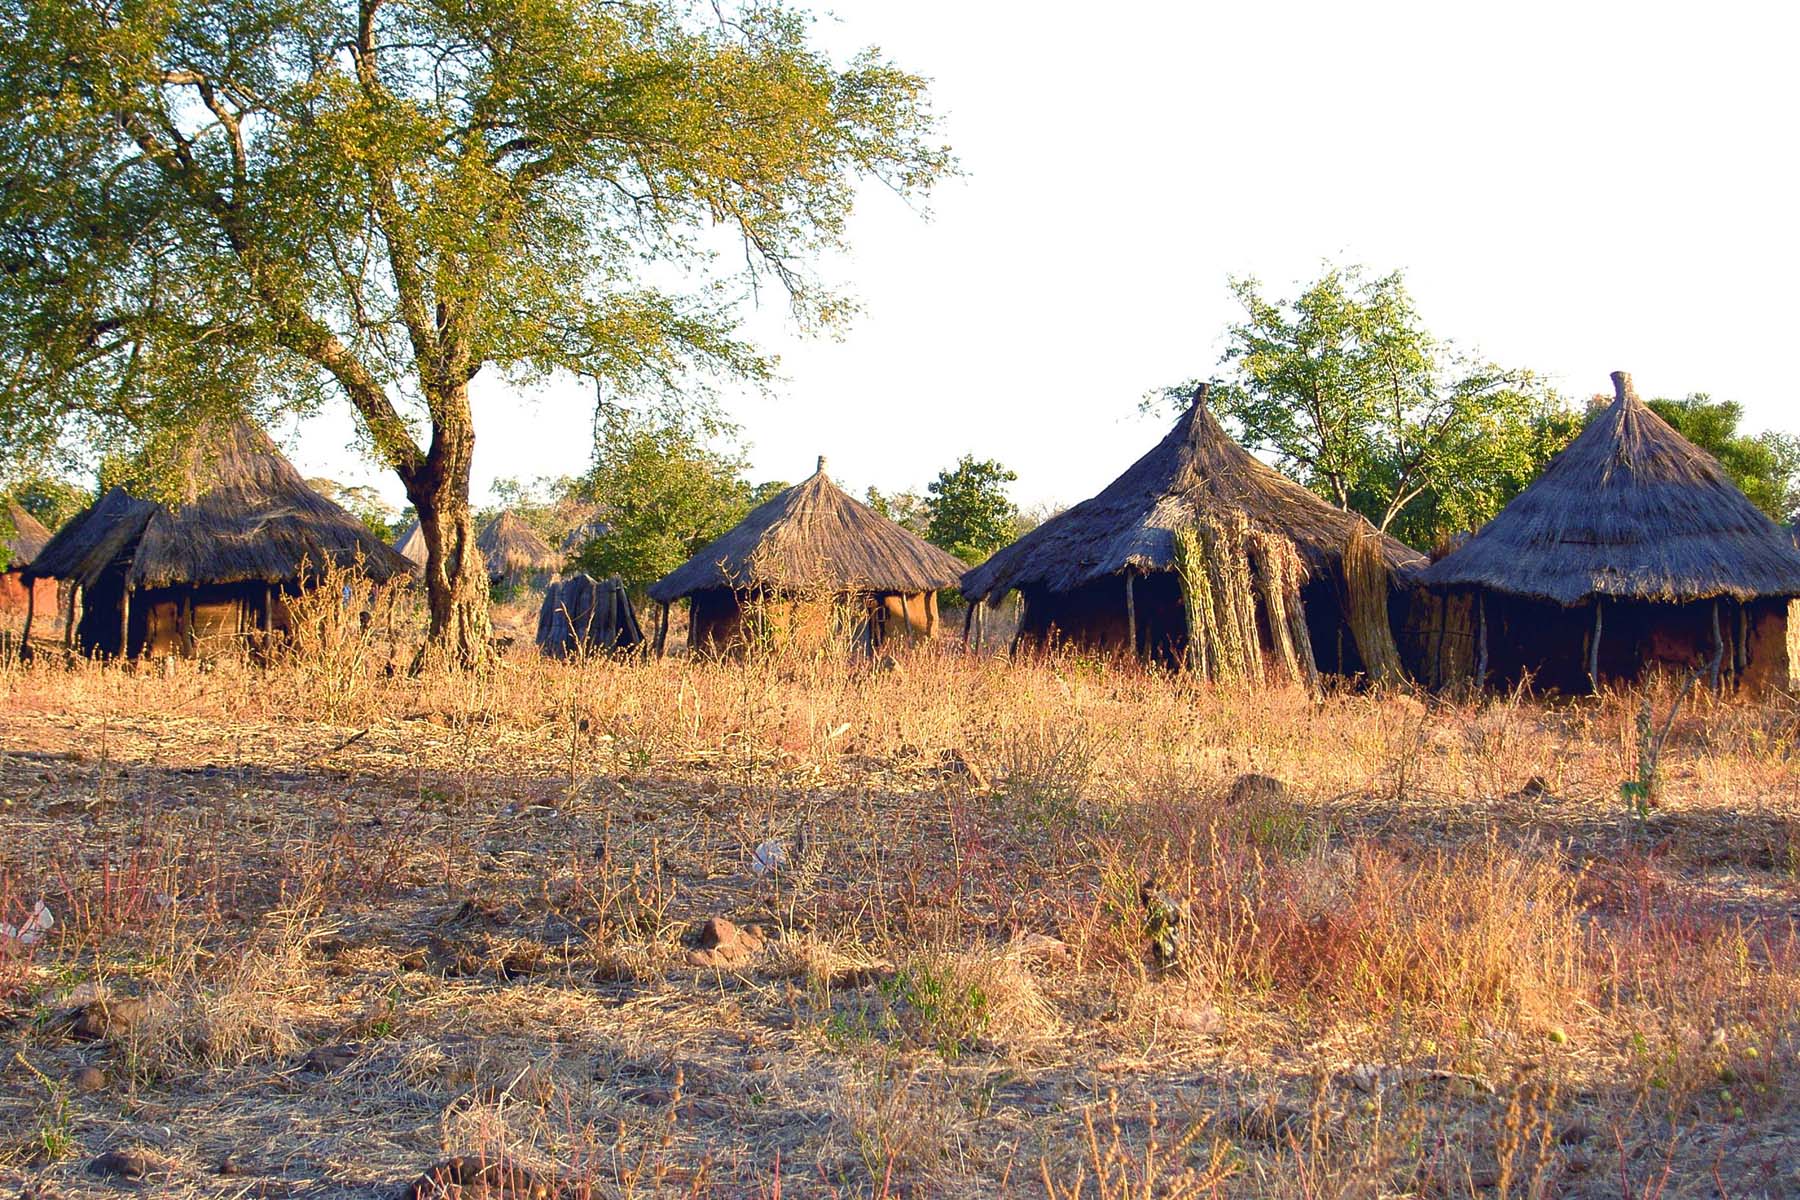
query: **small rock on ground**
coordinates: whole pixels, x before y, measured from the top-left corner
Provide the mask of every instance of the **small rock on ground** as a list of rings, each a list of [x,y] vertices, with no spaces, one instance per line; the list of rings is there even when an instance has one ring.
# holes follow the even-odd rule
[[[128,1149],[105,1152],[88,1163],[88,1171],[95,1175],[115,1177],[130,1182],[141,1182],[161,1167],[161,1163],[155,1158],[142,1150]]]
[[[732,967],[744,964],[763,948],[764,940],[760,930],[755,927],[746,929],[721,916],[708,917],[699,930],[699,949],[688,954],[688,960],[692,965],[714,967]]]

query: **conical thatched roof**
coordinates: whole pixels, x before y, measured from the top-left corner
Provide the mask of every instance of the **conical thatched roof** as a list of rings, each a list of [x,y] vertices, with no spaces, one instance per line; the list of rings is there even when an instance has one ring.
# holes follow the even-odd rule
[[[13,531],[4,541],[10,555],[5,568],[15,570],[27,567],[51,539],[50,531],[18,504],[9,501],[7,507]]]
[[[423,569],[427,563],[428,553],[423,536],[420,522],[415,518],[406,530],[392,545],[392,549],[417,567]]]
[[[1145,572],[1173,569],[1174,533],[1208,514],[1242,513],[1253,529],[1289,538],[1310,574],[1327,573],[1340,563],[1351,534],[1364,519],[1332,506],[1251,455],[1228,436],[1209,409],[1202,386],[1193,403],[1162,442],[1096,496],[1058,514],[962,577],[962,591],[973,600],[987,600],[1017,587],[1040,586],[1059,593],[1129,569]],[[1423,564],[1422,557],[1396,540],[1383,536],[1383,555],[1391,571]]]
[[[916,594],[954,586],[965,564],[852,498],[830,481],[822,457],[815,474],[757,507],[739,523],[649,589],[651,598],[663,604],[711,588],[798,590],[823,586],[836,590]]]
[[[98,503],[69,522],[38,555],[29,572],[34,577],[73,578],[88,586],[120,556],[126,557],[125,582],[135,589],[255,580],[278,584],[330,563],[347,567],[360,556],[363,570],[378,582],[407,569],[406,563],[351,514],[313,490],[261,430],[239,417],[205,438],[195,437],[184,482],[185,500],[174,509],[112,489]]]
[[[1614,372],[1615,400],[1521,493],[1459,549],[1425,571],[1421,581],[1432,587],[1476,587],[1573,606],[1596,597],[1675,603],[1724,597],[1800,596],[1800,556],[1789,537],[1732,483],[1716,460],[1690,443],[1637,397],[1628,374]]]
[[[561,566],[561,557],[517,515],[507,509],[495,517],[478,536],[476,542],[491,577],[507,577],[538,570],[551,570]]]

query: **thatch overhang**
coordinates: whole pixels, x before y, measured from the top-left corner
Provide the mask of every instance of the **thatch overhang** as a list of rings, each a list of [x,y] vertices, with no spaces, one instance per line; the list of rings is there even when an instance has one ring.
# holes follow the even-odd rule
[[[86,587],[117,562],[122,564],[125,586],[140,589],[246,582],[287,583],[330,565],[346,567],[356,564],[377,583],[409,569],[407,563],[350,513],[313,490],[262,431],[239,417],[205,439],[196,439],[187,466],[184,500],[172,508],[113,489],[54,536],[29,569],[30,576],[74,579]]]
[[[1600,598],[1660,603],[1685,603],[1723,597],[1746,601],[1760,597],[1800,597],[1800,554],[1791,537],[1749,500],[1712,457],[1693,445],[1639,399],[1627,373],[1614,371],[1615,400],[1504,509],[1455,551],[1427,569],[1420,581],[1433,588],[1485,590],[1572,607]]]
[[[792,591],[827,588],[833,591],[915,595],[955,586],[966,564],[850,497],[830,480],[822,457],[813,476],[768,500],[681,566],[649,587],[651,599],[666,604],[698,592],[714,589]]]
[[[7,508],[13,532],[4,540],[9,555],[6,565],[7,570],[20,570],[29,566],[51,539],[50,531],[28,512],[16,503],[8,502]]]
[[[490,521],[477,537],[477,545],[490,576],[497,578],[513,577],[536,571],[554,570],[561,566],[562,557],[554,550],[528,525],[512,511],[506,510]]]
[[[1341,572],[1342,556],[1353,532],[1363,523],[1363,517],[1334,507],[1256,458],[1230,438],[1209,409],[1204,386],[1166,437],[1099,494],[1053,517],[963,576],[961,590],[972,600],[993,600],[1016,588],[1038,588],[1061,593],[1125,571],[1148,573],[1174,569],[1176,532],[1208,516],[1243,515],[1251,529],[1290,540],[1310,578]],[[1423,566],[1423,557],[1395,539],[1381,534],[1381,554],[1389,569],[1403,576]]]

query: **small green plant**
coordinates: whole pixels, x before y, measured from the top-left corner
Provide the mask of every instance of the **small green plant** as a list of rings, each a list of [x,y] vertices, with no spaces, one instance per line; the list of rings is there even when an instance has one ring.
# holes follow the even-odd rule
[[[922,1044],[933,1047],[947,1061],[952,1061],[974,1047],[986,1032],[992,1016],[992,1000],[979,981],[960,979],[947,962],[922,961],[913,963],[882,985],[883,994],[897,1011],[902,1027]]]
[[[1638,755],[1636,776],[1621,782],[1619,792],[1633,819],[1640,823],[1647,821],[1660,799],[1660,761],[1663,750],[1684,699],[1698,677],[1698,671],[1690,671],[1672,701],[1668,712],[1659,729],[1655,719],[1653,690],[1646,689],[1636,720]]]
[[[50,1162],[56,1162],[73,1154],[75,1146],[67,1087],[58,1084],[49,1086],[49,1100],[46,1111],[42,1114],[35,1141],[44,1158]]]

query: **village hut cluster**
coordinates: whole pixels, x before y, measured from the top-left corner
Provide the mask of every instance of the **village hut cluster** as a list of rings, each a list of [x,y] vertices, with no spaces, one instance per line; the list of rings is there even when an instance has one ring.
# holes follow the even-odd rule
[[[502,512],[479,533],[477,546],[496,589],[544,588],[536,640],[548,656],[667,648],[671,606],[686,600],[690,654],[744,653],[771,646],[855,645],[865,651],[940,636],[940,591],[960,589],[963,641],[985,642],[988,615],[1017,593],[1016,652],[1066,645],[1099,654],[1127,655],[1215,680],[1314,687],[1322,676],[1414,681],[1429,686],[1518,684],[1580,692],[1656,670],[1690,671],[1752,690],[1800,687],[1800,543],[1756,508],[1718,466],[1647,407],[1618,372],[1612,404],[1499,515],[1434,562],[1276,472],[1233,441],[1212,413],[1203,387],[1164,439],[1099,494],[1057,515],[973,568],[845,494],[829,477],[822,457],[813,476],[769,500],[646,591],[658,610],[653,635],[640,626],[626,581],[558,573],[606,525],[592,516],[555,550],[514,512]],[[58,604],[67,641],[92,654],[192,654],[205,642],[268,638],[285,627],[285,604],[325,565],[351,565],[378,582],[425,568],[425,541],[416,521],[390,549],[347,512],[310,489],[261,431],[240,419],[192,453],[181,502],[172,506],[114,489],[52,536],[22,511],[12,511],[11,565],[0,576],[0,611],[33,613]]]

